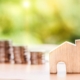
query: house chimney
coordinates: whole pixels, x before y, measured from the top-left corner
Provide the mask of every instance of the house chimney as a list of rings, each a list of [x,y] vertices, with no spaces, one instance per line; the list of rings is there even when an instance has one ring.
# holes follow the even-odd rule
[[[76,46],[80,48],[80,39],[75,41],[76,45]]]

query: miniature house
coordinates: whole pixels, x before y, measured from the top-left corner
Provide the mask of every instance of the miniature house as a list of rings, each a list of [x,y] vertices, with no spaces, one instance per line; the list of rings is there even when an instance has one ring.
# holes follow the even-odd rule
[[[49,57],[50,69],[50,73],[57,73],[57,63],[60,62],[64,62],[66,65],[66,69],[67,73],[80,73],[80,40],[76,40],[75,43],[75,44],[69,42],[65,42],[52,51],[51,52]]]

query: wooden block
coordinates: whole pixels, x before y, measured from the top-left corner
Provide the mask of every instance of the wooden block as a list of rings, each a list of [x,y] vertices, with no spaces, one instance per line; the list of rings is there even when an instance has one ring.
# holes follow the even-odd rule
[[[80,73],[80,40],[76,40],[76,43],[74,44],[69,42],[65,42],[50,52],[49,60],[50,66],[50,73],[57,73],[57,63],[60,62],[64,62],[66,65],[66,69],[67,73]]]

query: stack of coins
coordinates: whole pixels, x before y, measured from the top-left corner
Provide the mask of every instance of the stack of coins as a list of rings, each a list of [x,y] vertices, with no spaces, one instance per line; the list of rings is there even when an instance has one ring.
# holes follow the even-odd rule
[[[10,63],[10,58],[11,54],[10,50],[11,46],[11,41],[0,41],[0,63]]]
[[[14,46],[13,49],[14,59],[14,63],[18,64],[22,64],[27,63],[27,56],[25,55],[26,49],[25,47],[21,46]]]
[[[45,62],[45,58],[44,54],[45,56],[44,52],[38,52],[34,51],[36,52],[30,52],[30,56],[31,64],[44,64]]]

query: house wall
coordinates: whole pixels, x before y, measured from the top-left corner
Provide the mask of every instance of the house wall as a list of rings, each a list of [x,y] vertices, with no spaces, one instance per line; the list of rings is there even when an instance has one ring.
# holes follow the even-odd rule
[[[57,63],[60,62],[65,62],[66,66],[66,69],[67,73],[79,73],[80,71],[80,62],[79,64],[80,60],[80,50],[79,52],[80,45],[78,46],[73,45],[68,43],[64,43],[64,44],[54,50],[50,53],[50,59],[49,57],[50,61],[50,73],[57,73]]]

